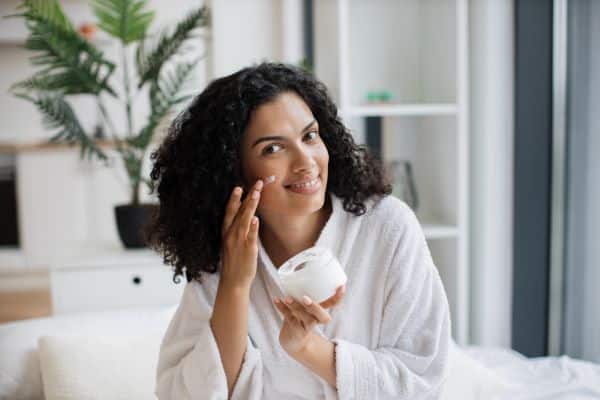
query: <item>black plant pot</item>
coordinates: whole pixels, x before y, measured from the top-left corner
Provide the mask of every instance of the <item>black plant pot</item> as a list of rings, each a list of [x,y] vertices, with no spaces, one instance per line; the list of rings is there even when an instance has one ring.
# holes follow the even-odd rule
[[[115,206],[115,212],[117,227],[121,241],[126,248],[143,248],[147,246],[142,237],[142,229],[150,220],[150,219],[158,209],[158,205],[152,204],[131,205],[123,205]]]

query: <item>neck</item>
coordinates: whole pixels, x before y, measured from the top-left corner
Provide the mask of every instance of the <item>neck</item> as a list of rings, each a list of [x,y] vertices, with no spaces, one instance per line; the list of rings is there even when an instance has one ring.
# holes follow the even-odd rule
[[[288,259],[302,251],[313,246],[317,240],[332,211],[332,205],[329,196],[326,196],[326,200],[324,206],[318,211],[306,216],[285,217],[286,224],[267,223],[262,224],[259,233],[261,242],[266,251],[276,268],[278,268]]]

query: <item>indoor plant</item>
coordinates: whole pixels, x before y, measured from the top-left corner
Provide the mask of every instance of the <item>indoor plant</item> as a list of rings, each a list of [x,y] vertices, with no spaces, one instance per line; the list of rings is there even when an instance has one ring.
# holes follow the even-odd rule
[[[24,18],[28,31],[25,47],[35,53],[31,58],[32,64],[40,69],[31,77],[12,86],[12,91],[18,96],[33,103],[42,114],[48,127],[58,132],[48,140],[55,142],[65,142],[79,145],[81,158],[96,158],[108,163],[109,158],[94,136],[83,127],[73,107],[73,96],[93,96],[100,110],[102,130],[111,135],[113,145],[127,173],[131,196],[130,204],[115,206],[119,236],[126,247],[143,247],[140,229],[154,206],[140,203],[140,191],[142,184],[152,189],[151,182],[142,175],[142,162],[160,123],[175,107],[190,98],[182,93],[182,88],[201,58],[188,59],[182,50],[191,38],[197,37],[195,29],[207,26],[209,22],[207,7],[203,7],[190,11],[175,27],[152,37],[147,32],[155,13],[147,9],[147,0],[91,0],[97,27],[119,41],[121,59],[119,65],[105,57],[101,50],[77,32],[72,23],[63,11],[58,0],[23,0],[15,17]],[[142,127],[133,127],[132,104],[137,93],[147,94],[150,106],[149,115]],[[124,107],[126,122],[122,128],[114,123],[105,105],[105,101],[118,101]],[[129,69],[135,58],[135,72]]]

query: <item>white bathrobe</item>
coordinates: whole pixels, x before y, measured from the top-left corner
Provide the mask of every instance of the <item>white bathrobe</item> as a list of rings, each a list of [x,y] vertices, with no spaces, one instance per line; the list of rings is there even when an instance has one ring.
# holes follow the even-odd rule
[[[419,223],[414,213],[403,201],[388,195],[379,202],[367,201],[367,213],[359,217],[344,211],[341,198],[331,195],[333,210],[315,245],[329,247],[338,258],[348,277],[344,300],[330,311],[332,319],[328,324],[318,326],[318,332],[335,343],[337,391],[320,377],[287,355],[277,340],[283,320],[272,302],[273,297],[283,297],[276,270],[259,239],[259,254],[257,275],[251,287],[248,326],[249,335],[243,365],[230,398],[243,400],[286,399],[348,399],[365,400],[388,399],[438,399],[446,376],[451,327],[448,303],[443,285],[432,259]],[[180,304],[163,339],[158,364],[156,393],[159,399],[227,399],[228,393],[226,378],[218,348],[209,323],[218,283],[218,274],[204,274],[203,283],[193,282],[187,284]]]

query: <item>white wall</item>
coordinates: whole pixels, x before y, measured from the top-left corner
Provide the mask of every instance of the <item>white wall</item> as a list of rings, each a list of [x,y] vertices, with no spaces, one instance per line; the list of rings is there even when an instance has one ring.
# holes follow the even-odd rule
[[[512,267],[513,173],[513,137],[514,133],[513,90],[514,83],[513,28],[513,2],[490,0],[470,0],[470,29],[471,110],[470,114],[471,152],[471,273],[471,342],[475,344],[511,348]]]
[[[586,255],[586,294],[584,315],[588,317],[583,328],[584,335],[583,342],[583,354],[589,359],[600,362],[600,312],[600,294],[597,288],[597,284],[600,280],[600,269],[597,262],[600,258],[600,250],[597,244],[600,231],[600,212],[596,205],[600,197],[600,144],[600,116],[598,112],[600,105],[600,51],[590,51],[590,64],[589,71],[591,71],[589,97],[589,137],[588,156],[589,164],[586,178],[590,189],[587,195],[587,208],[585,212],[588,219],[588,228],[586,234],[586,244],[587,248]],[[591,5],[590,49],[598,49],[600,45],[600,3],[592,0]]]
[[[582,351],[585,358],[596,362],[600,362],[600,301],[600,293],[597,286],[600,281],[600,270],[599,266],[600,252],[599,244],[600,230],[600,211],[597,206],[600,199],[600,131],[600,83],[600,52],[596,50],[600,48],[600,3],[591,0],[590,27],[590,57],[589,72],[590,70],[588,113],[589,117],[588,132],[589,137],[587,151],[588,169],[585,177],[589,189],[585,195],[587,207],[578,211],[586,215],[587,227],[585,234],[586,258],[584,277],[585,287],[585,304],[583,312],[584,317]]]
[[[219,77],[232,73],[240,69],[262,61],[282,61],[296,64],[303,58],[303,49],[302,0],[210,0],[212,11],[212,28],[213,32],[212,51],[212,76]]]
[[[600,363],[600,293],[597,288],[600,278],[598,237],[600,236],[600,212],[597,206],[600,196],[600,125],[600,52],[590,50],[600,48],[600,3],[594,0],[571,2],[568,35],[569,54],[568,67],[569,71],[568,90],[568,144],[566,188],[567,192],[566,229],[566,256],[564,293],[563,350],[569,356]]]

